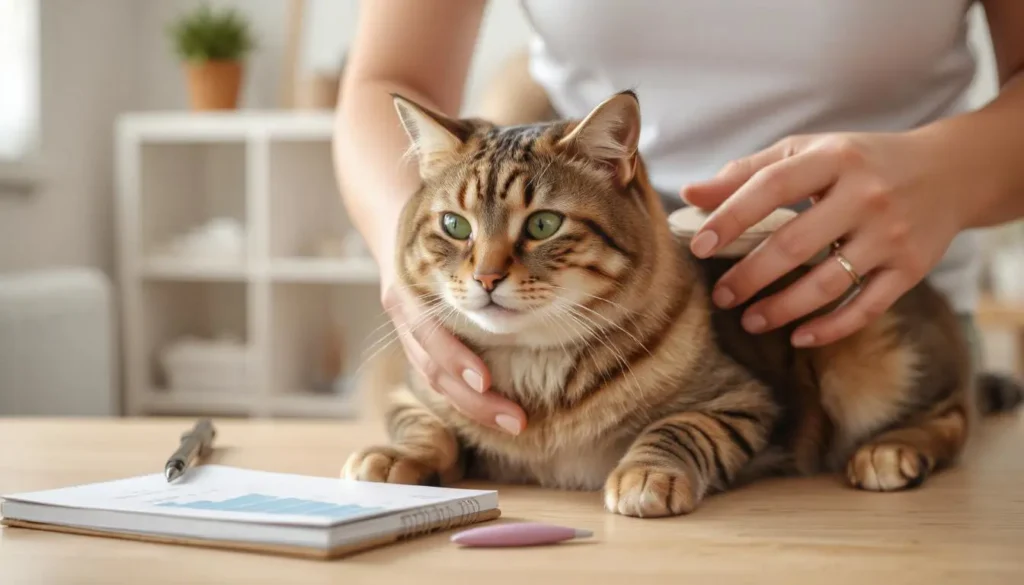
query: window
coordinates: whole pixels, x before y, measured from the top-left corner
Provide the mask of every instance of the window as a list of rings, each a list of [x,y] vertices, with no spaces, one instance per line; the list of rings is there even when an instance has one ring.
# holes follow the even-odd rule
[[[38,65],[39,61],[38,40],[38,0],[0,0],[0,180],[15,178],[35,156],[38,137]]]

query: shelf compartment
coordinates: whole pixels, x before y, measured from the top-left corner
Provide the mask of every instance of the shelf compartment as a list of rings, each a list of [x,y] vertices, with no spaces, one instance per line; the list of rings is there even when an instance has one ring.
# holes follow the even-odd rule
[[[162,143],[141,145],[139,214],[142,256],[170,256],[185,259],[214,257],[243,262],[246,256],[246,202],[245,143]],[[219,220],[217,234],[208,240],[216,245],[178,251],[185,235],[206,226],[214,219]]]
[[[359,369],[368,346],[386,334],[386,317],[380,308],[378,288],[373,286],[358,287],[319,283],[301,283],[275,282],[271,285],[271,311],[269,345],[269,383],[272,404],[282,405],[290,403],[297,405],[294,409],[300,412],[306,404],[312,410],[318,400],[347,414],[349,407],[341,404],[350,401],[358,391]],[[339,386],[347,391],[339,395],[334,389]]]
[[[161,391],[178,389],[168,389],[168,374],[163,365],[164,352],[169,345],[181,339],[192,338],[206,340],[225,339],[236,340],[245,350],[250,362],[254,353],[251,348],[248,321],[248,292],[246,283],[157,281],[143,283],[142,348],[146,366],[147,387]],[[253,373],[247,372],[239,382],[239,389],[253,388]],[[208,392],[212,395],[230,393],[222,390]]]
[[[329,142],[294,141],[286,142],[278,141],[269,144],[269,255],[273,260],[282,259],[295,260],[308,258],[311,262],[369,259],[363,241],[349,221],[337,187]]]

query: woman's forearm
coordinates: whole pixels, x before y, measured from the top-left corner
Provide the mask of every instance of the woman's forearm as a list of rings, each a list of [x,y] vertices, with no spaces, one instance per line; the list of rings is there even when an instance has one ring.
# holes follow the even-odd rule
[[[958,212],[961,229],[992,227],[1024,217],[1024,37],[1020,32],[1024,26],[1024,3],[1019,0],[980,0],[988,24],[1000,91],[992,101],[977,111],[936,122],[918,131],[937,147],[933,149],[940,165],[953,171],[948,176],[957,178],[957,190],[962,194]]]
[[[960,210],[963,229],[989,227],[1024,218],[1024,71],[1017,73],[1004,84],[999,94],[990,103],[976,111],[942,120],[921,128],[916,134],[927,138],[936,146],[935,155],[940,157],[952,168],[957,169],[963,201]]]
[[[339,109],[335,127],[334,158],[343,202],[354,226],[364,238],[372,254],[382,269],[390,269],[394,253],[395,222],[405,202],[421,182],[414,165],[404,164],[403,157],[409,147],[408,138],[399,123],[390,93],[398,92],[425,103],[431,101],[409,88],[376,81],[356,81],[342,97],[345,107]]]

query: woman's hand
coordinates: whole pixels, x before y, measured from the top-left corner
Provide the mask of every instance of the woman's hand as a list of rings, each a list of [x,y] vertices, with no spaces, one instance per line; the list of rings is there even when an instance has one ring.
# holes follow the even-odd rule
[[[483,360],[442,327],[431,310],[405,292],[389,278],[383,285],[382,302],[394,325],[409,362],[427,381],[433,390],[445,396],[457,410],[481,424],[500,429],[516,436],[525,426],[526,415],[518,405],[498,395],[486,391],[490,384],[489,372]]]
[[[691,250],[699,257],[708,257],[779,207],[810,199],[816,203],[777,231],[718,280],[712,297],[717,306],[727,307],[747,301],[759,290],[839,241],[838,253],[847,260],[855,275],[848,273],[838,258],[831,256],[785,290],[753,304],[743,313],[744,328],[754,333],[775,329],[842,297],[859,278],[863,281],[858,295],[837,310],[796,328],[790,341],[797,346],[824,345],[856,332],[888,309],[904,293],[918,283],[937,264],[963,225],[977,175],[962,167],[949,146],[920,134],[830,134],[790,137],[752,156],[729,163],[714,179],[684,188],[682,195],[685,201],[712,212],[691,243]]]

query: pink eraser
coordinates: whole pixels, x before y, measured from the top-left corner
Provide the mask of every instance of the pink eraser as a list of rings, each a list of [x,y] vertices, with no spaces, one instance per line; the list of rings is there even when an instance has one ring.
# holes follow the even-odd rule
[[[463,546],[476,547],[503,547],[526,546],[549,544],[572,539],[589,537],[593,535],[591,531],[537,523],[507,523],[488,526],[479,527],[459,532],[451,537],[452,542]]]

